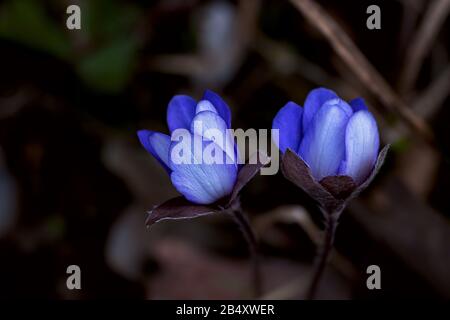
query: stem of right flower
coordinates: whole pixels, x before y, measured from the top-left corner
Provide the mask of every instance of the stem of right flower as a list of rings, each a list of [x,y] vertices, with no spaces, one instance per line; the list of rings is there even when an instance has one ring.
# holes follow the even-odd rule
[[[309,288],[307,292],[306,298],[309,300],[315,299],[314,298],[326,265],[331,251],[333,247],[334,239],[336,230],[338,223],[338,219],[341,211],[337,212],[334,212],[331,214],[325,212],[325,237],[324,242],[320,251],[317,258],[317,262],[312,281]]]

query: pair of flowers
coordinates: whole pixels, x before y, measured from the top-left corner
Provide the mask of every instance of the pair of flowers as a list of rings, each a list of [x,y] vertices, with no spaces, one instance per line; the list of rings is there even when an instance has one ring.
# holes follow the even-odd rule
[[[279,141],[275,141],[282,154],[281,168],[284,176],[306,192],[318,202],[324,216],[325,236],[323,247],[317,259],[318,263],[306,296],[313,299],[332,246],[338,219],[348,202],[368,186],[380,168],[387,152],[388,145],[379,153],[379,135],[376,121],[361,98],[354,99],[347,103],[338,97],[336,93],[328,89],[318,88],[309,93],[302,107],[293,102],[289,102],[275,115],[272,127],[279,130]],[[196,123],[200,122],[204,128],[218,130],[226,140],[235,140],[228,136],[231,125],[231,115],[229,107],[217,94],[207,90],[199,103],[187,96],[181,95],[173,97],[169,104],[167,112],[167,120],[171,136],[147,130],[137,132],[141,143],[161,164],[169,174],[173,185],[183,196],[169,200],[150,211],[146,222],[147,226],[164,219],[181,219],[192,218],[217,212],[229,213],[240,226],[246,238],[253,257],[253,277],[255,293],[258,297],[262,291],[257,244],[255,235],[239,204],[239,192],[269,159],[260,153],[256,153],[257,161],[242,166],[238,162],[239,158],[235,145],[231,149],[207,134],[208,130],[198,129]],[[225,161],[208,163],[198,160],[198,154],[187,141],[194,140],[201,137],[201,148],[213,146],[215,151],[215,157]],[[180,145],[186,144],[188,148],[183,148],[183,157],[189,160],[185,163],[172,159],[173,151]],[[178,129],[184,129],[187,133],[181,141],[175,137]]]
[[[274,116],[273,129],[279,129],[279,141],[278,146],[282,154],[282,171],[286,177],[304,190],[320,203],[322,207],[328,211],[334,211],[344,206],[345,202],[366,187],[382,162],[386,149],[378,157],[379,137],[376,121],[361,98],[354,99],[348,103],[341,99],[331,90],[319,87],[309,93],[302,107],[293,102],[289,102]],[[169,174],[173,185],[184,196],[170,201],[150,212],[148,223],[156,222],[162,219],[192,217],[225,209],[231,206],[236,199],[240,190],[259,170],[266,162],[262,160],[255,165],[241,165],[237,163],[238,156],[230,157],[227,150],[220,144],[215,150],[228,160],[220,164],[195,161],[196,153],[192,152],[187,156],[193,159],[189,164],[175,163],[171,158],[171,150],[181,141],[173,141],[169,135],[147,130],[142,130],[137,133],[141,143],[147,151],[157,159]],[[171,134],[177,129],[187,129],[193,138],[197,135],[208,141],[203,132],[195,129],[194,122],[201,121],[205,127],[224,131],[231,128],[231,113],[227,104],[214,92],[207,90],[199,102],[188,96],[182,95],[174,96],[169,103],[167,111],[167,122]]]

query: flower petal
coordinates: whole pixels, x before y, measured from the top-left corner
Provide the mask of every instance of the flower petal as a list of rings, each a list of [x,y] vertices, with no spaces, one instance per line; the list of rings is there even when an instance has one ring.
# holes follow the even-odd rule
[[[213,129],[217,129],[221,131],[225,132],[227,128],[225,121],[216,113],[209,111],[202,111],[196,115],[191,123],[190,130],[193,134],[197,134],[201,136],[204,136],[208,139],[211,138],[205,136],[207,134],[208,130]]]
[[[216,109],[219,115],[223,118],[226,123],[228,128],[231,128],[231,113],[229,108],[225,101],[218,95],[212,91],[210,90],[205,90],[202,100],[207,100],[213,104],[213,105]]]
[[[314,116],[318,111],[321,106],[328,100],[338,98],[337,94],[333,91],[325,88],[318,88],[311,91],[305,99],[303,115],[303,133],[305,133]]]
[[[169,162],[169,148],[171,143],[171,139],[168,135],[148,130],[141,130],[137,133],[141,144],[148,152],[154,156],[156,160],[158,160],[165,169],[170,173]]]
[[[335,175],[338,171],[340,165],[344,157],[345,148],[344,147],[346,126],[351,115],[351,108],[343,101],[339,99],[334,99],[326,102],[315,115],[309,126],[301,143],[298,153],[309,166],[314,178],[319,181],[326,176]]]
[[[362,183],[368,176],[371,172],[377,159],[379,147],[379,137],[377,125],[375,120],[371,113],[364,110],[362,110],[355,113],[350,119],[346,128],[345,141],[345,157],[338,174],[347,175],[353,178],[357,184]]]
[[[353,112],[355,113],[361,110],[369,111],[368,110],[368,108],[363,98],[355,98],[349,102],[349,104],[352,108]]]
[[[195,113],[197,114],[204,111],[209,111],[213,112],[217,114],[218,113],[216,109],[209,100],[202,100],[197,104]]]
[[[288,102],[284,107],[279,110],[273,121],[272,126],[273,129],[279,129],[279,143],[278,147],[283,154],[287,148],[291,148],[293,151],[297,151],[300,144],[301,139],[302,135],[302,118],[303,110],[300,106],[293,102]]]
[[[175,146],[181,147],[183,151],[188,153],[190,158],[190,163],[183,163],[177,164],[171,161],[170,165],[173,171],[171,174],[171,180],[176,189],[190,201],[199,204],[211,204],[224,197],[231,194],[237,177],[237,167],[233,164],[225,164],[225,160],[223,164],[212,163],[212,164],[203,163],[201,154],[197,154],[193,149],[195,135],[190,134],[190,139],[184,139],[178,142],[172,142],[170,152],[170,160],[173,160],[172,151]],[[222,153],[219,155],[224,159],[227,157],[219,147],[215,150]],[[214,142],[204,142],[202,150],[208,145]]]
[[[233,160],[233,163],[237,163],[237,160],[235,152],[235,147],[233,135],[229,132],[226,124],[224,120],[216,113],[209,111],[202,111],[195,116],[191,124],[191,133],[201,136],[208,140],[213,141],[224,151],[225,151],[228,157]]]
[[[184,95],[175,95],[169,103],[167,111],[167,121],[170,132],[174,131],[176,129],[180,128],[184,128],[189,130],[191,122],[195,115],[195,111],[197,103],[194,99],[188,96]]]

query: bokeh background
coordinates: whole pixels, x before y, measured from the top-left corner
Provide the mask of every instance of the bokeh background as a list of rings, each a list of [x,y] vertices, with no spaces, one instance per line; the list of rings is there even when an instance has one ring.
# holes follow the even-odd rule
[[[251,297],[249,256],[244,238],[229,217],[215,215],[188,221],[162,222],[147,230],[144,225],[145,213],[153,206],[177,195],[162,167],[137,143],[136,130],[144,128],[166,132],[165,113],[169,99],[181,92],[199,98],[206,87],[221,94],[233,110],[233,128],[270,128],[273,116],[289,99],[302,104],[309,90],[322,85],[332,89],[346,99],[363,96],[378,120],[383,144],[393,144],[385,165],[373,185],[344,212],[336,236],[336,248],[322,281],[318,297],[331,299],[450,298],[450,160],[450,112],[448,96],[450,85],[448,0],[330,1],[282,0],[208,0],[112,1],[3,0],[0,4],[0,297],[40,297],[66,299],[114,297],[143,299],[210,298],[238,299]],[[309,280],[322,226],[319,212],[311,199],[280,175],[256,177],[242,193],[242,202],[259,237],[263,254],[264,298],[301,299]],[[70,31],[66,29],[66,7],[71,4],[81,5],[82,30]],[[82,290],[66,290],[66,268],[73,263],[81,267]],[[381,267],[381,290],[366,289],[366,268],[373,263]],[[367,9],[372,3],[381,6],[381,30],[366,29]]]

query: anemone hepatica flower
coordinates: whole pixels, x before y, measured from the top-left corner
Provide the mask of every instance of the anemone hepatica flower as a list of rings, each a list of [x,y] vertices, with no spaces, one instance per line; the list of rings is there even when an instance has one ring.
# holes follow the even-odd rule
[[[167,119],[170,135],[148,130],[142,130],[138,131],[139,140],[143,146],[163,167],[168,173],[173,185],[183,197],[172,199],[152,210],[147,220],[148,225],[164,219],[190,218],[228,209],[232,205],[241,189],[258,171],[262,167],[262,162],[252,165],[241,166],[238,161],[237,149],[234,145],[234,139],[229,130],[231,126],[231,114],[228,105],[214,92],[207,90],[199,102],[186,95],[175,95],[169,103],[167,111]],[[209,154],[211,159],[207,159]]]
[[[251,179],[270,159],[263,154],[258,152],[251,156],[249,163],[241,166],[234,141],[234,137],[229,130],[231,126],[231,115],[229,107],[219,96],[211,91],[207,90],[200,101],[196,101],[191,97],[183,95],[174,96],[169,103],[167,111],[167,119],[170,135],[148,130],[142,130],[138,132],[139,140],[146,150],[160,163],[170,176],[173,185],[183,196],[171,199],[152,209],[148,214],[146,222],[148,226],[160,221],[168,219],[182,219],[193,218],[218,212],[229,213],[240,227],[248,243],[253,259],[254,286],[255,294],[259,295],[261,285],[256,238],[248,220],[241,209],[239,201],[239,192]]]
[[[309,167],[314,178],[319,181],[328,176],[345,175],[349,176],[359,185],[373,170],[378,154],[379,144],[379,136],[376,121],[367,108],[363,100],[359,98],[348,103],[339,98],[333,91],[321,87],[310,92],[305,101],[303,108],[293,102],[287,103],[278,113],[273,122],[273,128],[280,129],[280,150],[284,153],[288,147],[300,156]]]
[[[359,98],[346,102],[340,98],[331,90],[323,88],[318,88],[309,93],[302,107],[293,102],[289,102],[278,112],[273,121],[273,129],[279,129],[279,148],[283,155],[282,170],[286,177],[304,189],[314,198],[326,207],[339,205],[355,191],[360,191],[367,186],[376,170],[381,164],[387,149],[383,150],[379,155],[379,135],[377,125],[373,116],[369,111],[363,99]]]
[[[373,116],[369,111],[363,99],[359,98],[346,102],[337,96],[336,92],[323,88],[318,88],[310,92],[305,100],[303,108],[293,102],[289,102],[278,112],[273,121],[273,129],[279,129],[279,149],[283,155],[282,162],[282,170],[285,177],[300,187],[319,203],[324,216],[325,228],[325,239],[308,293],[308,298],[313,298],[332,246],[338,219],[348,202],[366,188],[379,170],[384,160],[388,147],[387,145],[379,154],[379,135],[377,125]]]

